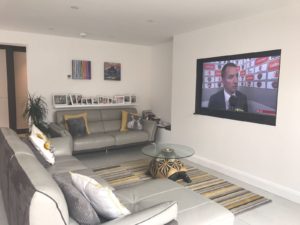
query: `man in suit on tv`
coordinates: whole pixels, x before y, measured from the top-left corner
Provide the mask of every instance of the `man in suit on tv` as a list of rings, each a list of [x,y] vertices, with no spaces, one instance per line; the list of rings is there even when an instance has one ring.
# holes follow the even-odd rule
[[[223,66],[221,73],[223,86],[224,86],[224,89],[211,96],[209,100],[208,108],[212,109],[223,110],[237,111],[242,112],[247,112],[248,110],[247,96],[237,90],[238,86],[238,74],[237,67],[238,66],[233,63],[228,63]]]

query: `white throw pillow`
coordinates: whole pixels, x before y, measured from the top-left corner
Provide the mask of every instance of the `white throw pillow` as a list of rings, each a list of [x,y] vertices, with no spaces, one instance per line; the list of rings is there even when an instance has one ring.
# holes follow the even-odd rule
[[[43,134],[34,124],[31,129],[31,133],[29,137],[30,140],[34,146],[40,153],[45,159],[48,162],[53,165],[55,163],[55,159],[54,154],[51,148],[51,145],[45,134]]]
[[[126,207],[121,204],[119,200],[115,195],[110,189],[109,187],[105,187],[101,185],[95,180],[89,177],[75,173],[71,173],[72,181],[73,185],[88,199],[98,214],[108,219],[114,219],[130,214],[130,211]]]

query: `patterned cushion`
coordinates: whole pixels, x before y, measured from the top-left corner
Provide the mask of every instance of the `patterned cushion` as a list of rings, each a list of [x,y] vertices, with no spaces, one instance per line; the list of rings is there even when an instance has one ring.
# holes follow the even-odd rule
[[[127,128],[130,130],[143,130],[142,118],[136,114],[130,113],[129,112],[128,117]]]
[[[59,173],[59,174],[52,175],[56,181],[64,194],[66,201],[67,201],[68,209],[70,216],[75,220],[81,225],[97,225],[101,223],[99,218],[96,212],[89,202],[79,191],[76,187],[72,185],[72,182],[71,177],[69,173]]]

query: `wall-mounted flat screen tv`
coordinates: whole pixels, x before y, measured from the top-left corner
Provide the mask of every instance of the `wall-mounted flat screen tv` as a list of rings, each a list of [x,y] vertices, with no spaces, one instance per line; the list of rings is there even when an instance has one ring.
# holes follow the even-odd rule
[[[271,125],[276,125],[277,104],[280,69],[280,64],[281,50],[267,51],[207,58],[197,60],[197,72],[196,95],[195,114],[199,114],[245,121]]]

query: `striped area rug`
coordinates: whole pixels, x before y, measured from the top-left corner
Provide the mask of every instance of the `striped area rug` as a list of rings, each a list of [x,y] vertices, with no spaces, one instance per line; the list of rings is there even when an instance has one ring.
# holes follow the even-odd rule
[[[188,174],[192,181],[191,183],[186,183],[181,180],[176,181],[180,184],[220,204],[231,211],[232,213],[236,215],[272,201],[262,196],[256,194],[238,186],[210,174],[188,165],[184,165],[188,168]],[[117,165],[104,168],[93,169],[95,173],[103,178],[111,184],[114,188],[118,189],[135,185],[147,181],[145,180],[153,179],[147,172],[149,160],[138,160],[126,162]]]

